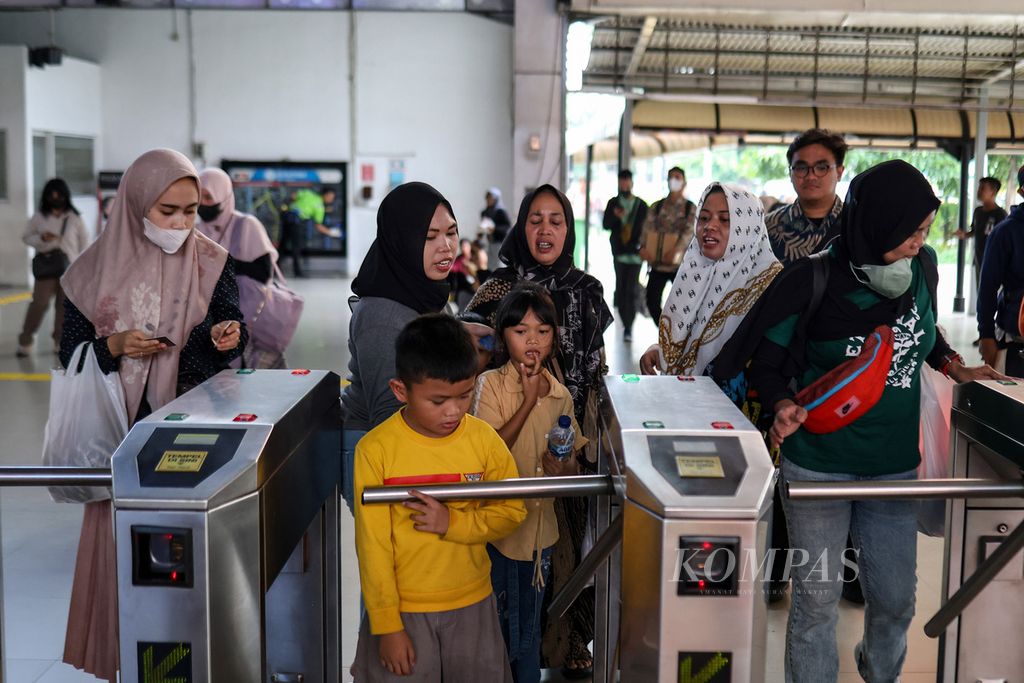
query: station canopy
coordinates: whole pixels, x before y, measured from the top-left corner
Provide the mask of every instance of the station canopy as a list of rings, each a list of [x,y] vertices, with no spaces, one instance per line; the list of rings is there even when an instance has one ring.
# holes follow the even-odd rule
[[[926,146],[973,139],[978,129],[978,112],[987,110],[987,137],[992,147],[1024,148],[1024,16],[959,15],[729,11],[692,9],[658,16],[633,12],[596,14],[576,11],[572,18],[593,26],[589,63],[583,73],[583,91],[620,94],[634,100],[632,119],[636,156],[647,156],[660,146],[669,151],[719,144],[785,142],[798,132],[814,126],[842,131],[856,143],[874,146]]]

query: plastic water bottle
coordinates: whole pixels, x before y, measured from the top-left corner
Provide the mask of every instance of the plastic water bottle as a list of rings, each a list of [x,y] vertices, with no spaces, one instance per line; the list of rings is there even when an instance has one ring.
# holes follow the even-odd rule
[[[575,437],[575,431],[568,415],[561,415],[555,427],[553,427],[548,436],[548,449],[557,460],[566,461],[572,456]]]

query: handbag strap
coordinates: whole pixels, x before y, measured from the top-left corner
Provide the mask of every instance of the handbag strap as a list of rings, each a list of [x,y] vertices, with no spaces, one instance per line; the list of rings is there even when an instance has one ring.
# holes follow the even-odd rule
[[[74,375],[82,372],[86,358],[93,342],[83,341],[74,350],[67,366],[65,369],[65,375],[70,374]]]
[[[69,214],[66,214],[63,221],[62,225],[61,234],[61,238],[63,238],[65,234],[69,217]]]

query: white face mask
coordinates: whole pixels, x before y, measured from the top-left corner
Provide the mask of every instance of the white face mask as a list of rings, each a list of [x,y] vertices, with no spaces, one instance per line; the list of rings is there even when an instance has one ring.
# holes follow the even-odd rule
[[[150,241],[159,247],[167,254],[173,254],[177,252],[192,233],[192,229],[167,229],[161,228],[153,223],[147,218],[144,217],[144,234]]]
[[[685,184],[685,181],[676,178],[672,178],[668,180],[668,185],[671,192],[678,192],[682,190]]]

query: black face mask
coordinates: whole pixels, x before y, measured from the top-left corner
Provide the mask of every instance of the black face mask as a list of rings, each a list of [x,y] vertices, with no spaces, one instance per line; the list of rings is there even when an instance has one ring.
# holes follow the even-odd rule
[[[201,205],[197,209],[197,213],[201,219],[203,221],[208,223],[214,220],[221,214],[222,210],[221,204],[209,205]]]
[[[69,203],[67,199],[61,198],[51,198],[50,204],[54,210],[59,211],[63,211],[67,210]]]

